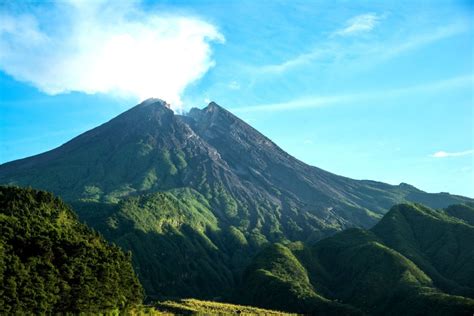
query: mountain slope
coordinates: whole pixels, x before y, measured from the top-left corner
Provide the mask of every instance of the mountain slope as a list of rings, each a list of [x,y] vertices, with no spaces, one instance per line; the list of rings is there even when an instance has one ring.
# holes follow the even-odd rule
[[[149,295],[211,298],[221,295],[240,282],[240,275],[252,256],[268,243],[293,241],[314,242],[348,227],[372,227],[393,204],[408,201],[423,201],[433,208],[473,201],[468,198],[446,194],[428,194],[406,184],[395,186],[373,181],[359,181],[335,175],[315,167],[309,166],[287,154],[270,140],[226,110],[214,103],[201,110],[193,108],[187,116],[175,115],[161,100],[149,99],[108,122],[79,136],[50,152],[0,165],[0,183],[34,187],[54,192],[73,205],[80,218],[99,231],[108,239],[134,253],[134,266]],[[187,262],[190,252],[193,263],[177,265],[173,262]],[[157,258],[165,258],[156,264]]]
[[[474,226],[474,204],[472,203],[467,203],[469,204],[452,205],[445,209],[446,213],[449,215],[457,218],[464,221],[464,222],[473,226]]]
[[[211,103],[204,110],[192,109],[188,116],[174,115],[162,100],[150,99],[131,109],[99,127],[85,133],[54,150],[36,156],[0,165],[0,183],[27,185],[51,191],[70,201],[82,200],[113,203],[126,196],[183,187],[193,188],[211,200],[214,212],[219,218],[246,231],[256,229],[267,238],[275,241],[285,238],[300,240],[308,238],[308,231],[313,232],[312,239],[316,240],[330,232],[354,226],[371,226],[393,205],[405,201],[423,201],[426,205],[437,208],[473,200],[446,194],[428,194],[408,185],[393,186],[373,181],[358,181],[335,175],[315,167],[311,167],[292,157],[260,133],[215,103]]]
[[[208,201],[199,193],[191,189],[177,189],[169,191],[154,193],[126,198],[116,205],[109,205],[106,209],[102,204],[92,203],[73,203],[74,207],[89,226],[101,232],[107,240],[112,241],[123,249],[133,253],[134,266],[149,298],[178,297],[213,298],[230,293],[234,285],[233,267],[231,253],[238,255],[238,245],[227,232],[220,230],[217,226],[218,220],[211,211]],[[226,244],[232,245],[232,252]]]
[[[256,256],[251,265],[247,267],[246,272],[243,277],[243,286],[238,295],[238,299],[244,302],[259,306],[306,314],[308,313],[322,315],[354,315],[361,314],[357,309],[326,298],[319,294],[312,285],[307,271],[291,250],[282,244],[277,243],[268,247]]]
[[[455,209],[464,209],[464,205],[452,205],[444,213],[427,208],[420,205],[415,206],[409,205],[397,205],[371,230],[380,237],[384,244],[406,256],[426,272],[435,282],[436,286],[452,293],[474,297],[474,226],[467,224],[455,217],[447,215]],[[471,209],[471,216],[474,215],[474,210]]]
[[[107,244],[101,237],[79,222],[73,212],[60,200],[48,193],[34,190],[0,186],[0,315],[75,313],[83,312],[93,314],[110,311],[141,303],[143,295],[141,287],[132,269],[130,257],[124,254],[118,247]]]
[[[288,306],[292,311],[307,312],[324,311],[326,307],[316,302],[311,308],[306,307],[308,299],[315,296],[334,302],[338,301],[369,314],[396,314],[413,315],[424,313],[439,315],[462,315],[474,311],[474,300],[466,297],[473,297],[471,279],[474,262],[472,255],[474,248],[474,227],[466,224],[455,218],[419,205],[396,205],[371,231],[359,229],[350,229],[318,242],[312,246],[306,246],[302,244],[273,245],[258,256],[245,272],[242,293],[246,293],[244,302],[277,309],[281,301],[289,300],[292,304]],[[305,275],[303,283],[294,277],[283,279],[279,277],[282,261],[286,271],[297,270]],[[258,302],[260,297],[265,297],[279,292],[279,300]],[[446,249],[459,248],[458,257],[446,253]],[[440,279],[452,287],[439,288]],[[266,270],[267,279],[263,280],[260,276]],[[413,232],[421,233],[413,239]],[[300,284],[307,284],[303,287],[294,288]],[[430,229],[430,225],[438,225],[434,229]],[[445,234],[450,237],[438,238]],[[286,260],[289,256],[295,260]],[[305,306],[305,310],[296,310]],[[420,225],[428,227],[423,230]]]

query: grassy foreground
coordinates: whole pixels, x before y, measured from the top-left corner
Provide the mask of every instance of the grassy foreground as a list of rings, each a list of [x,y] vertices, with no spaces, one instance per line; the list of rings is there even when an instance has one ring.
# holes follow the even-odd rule
[[[290,314],[282,312],[263,309],[254,307],[237,305],[192,299],[184,299],[176,301],[164,301],[156,303],[156,309],[164,314],[177,314],[181,315],[185,314],[192,315],[230,315],[234,314],[239,315],[297,315],[295,314]]]

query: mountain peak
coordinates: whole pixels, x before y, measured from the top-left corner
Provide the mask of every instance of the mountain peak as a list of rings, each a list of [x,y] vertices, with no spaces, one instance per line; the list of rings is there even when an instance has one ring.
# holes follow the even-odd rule
[[[215,102],[213,101],[212,101],[208,104],[207,108],[212,109],[222,109],[222,107]]]
[[[203,110],[204,112],[209,113],[225,112],[229,112],[228,111],[224,109],[224,108],[213,101],[212,100]]]
[[[166,107],[166,108],[171,109],[171,105],[165,101],[161,99],[157,98],[148,98],[140,103],[138,106],[143,106],[158,105]]]
[[[123,131],[140,130],[149,130],[158,128],[160,126],[168,126],[173,121],[174,113],[170,106],[166,101],[156,98],[150,98],[143,101],[137,105],[124,112],[110,121],[106,126],[119,126]]]
[[[207,106],[202,109],[197,108],[193,108],[188,112],[188,116],[198,121],[212,122],[215,123],[218,121],[223,124],[228,125],[235,121],[240,120],[238,118],[221,106],[214,102],[210,102]]]
[[[214,122],[219,121],[226,124],[230,124],[241,121],[240,119],[231,112],[226,109],[218,104],[214,102],[210,102],[206,108],[202,109],[202,114],[203,114],[209,119]]]

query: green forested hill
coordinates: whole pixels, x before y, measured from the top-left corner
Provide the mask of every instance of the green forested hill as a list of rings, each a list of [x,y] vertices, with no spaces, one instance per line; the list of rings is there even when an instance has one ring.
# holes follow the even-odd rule
[[[306,269],[290,248],[278,243],[266,248],[255,258],[253,262],[248,268],[244,276],[243,285],[236,297],[243,302],[259,306],[290,311],[300,313],[308,313],[322,315],[358,315],[362,313],[356,309],[346,304],[342,304],[334,300],[327,299],[316,290],[313,285]]]
[[[401,315],[470,315],[474,309],[472,271],[474,260],[474,227],[468,221],[474,209],[468,205],[454,205],[444,210],[435,210],[416,204],[395,205],[372,230],[350,229],[310,245],[300,242],[267,244],[262,251],[235,228],[224,230],[219,227],[207,201],[200,193],[187,188],[129,198],[108,207],[91,203],[76,204],[83,217],[124,249],[133,250],[136,270],[152,298],[164,297],[163,293],[178,297],[207,297],[221,289],[225,289],[216,299],[283,311],[324,315]],[[115,246],[108,245],[99,235],[78,222],[73,212],[58,199],[46,192],[0,186],[1,314],[80,312],[94,313],[124,309],[141,303],[143,298],[141,287],[132,270],[130,258]],[[167,313],[279,313],[247,307],[191,300],[163,301],[157,305],[158,310],[148,309],[151,314]],[[235,278],[246,265],[242,280]],[[242,258],[243,254],[258,253],[255,257]],[[135,307],[131,312],[140,313]]]
[[[474,311],[472,272],[474,265],[474,227],[457,218],[448,215],[448,211],[436,211],[420,205],[405,204],[395,206],[372,230],[350,229],[318,242],[312,246],[296,243],[286,245],[276,244],[271,246],[257,256],[246,271],[241,292],[244,302],[270,308],[279,308],[285,302],[289,302],[287,310],[299,312],[325,312],[330,304],[345,304],[368,314],[416,315],[420,314],[441,315],[468,315]],[[454,208],[465,208],[462,206],[451,206],[450,211]],[[273,301],[270,297],[279,298]]]
[[[136,270],[149,296],[155,298],[163,295],[174,297],[206,297],[212,289],[215,293],[217,287],[229,288],[232,277],[222,260],[221,255],[213,243],[207,236],[208,232],[217,232],[216,219],[210,211],[207,201],[199,194],[190,190],[178,190],[169,192],[158,193],[125,199],[117,205],[111,205],[108,210],[102,204],[88,203],[75,204],[75,208],[86,222],[103,233],[105,237],[125,249],[133,251]]]
[[[193,189],[177,189],[127,198],[117,204],[107,205],[96,203],[73,203],[74,207],[80,215],[89,225],[102,232],[105,237],[125,249],[133,252],[134,265],[149,298],[175,297],[216,298],[229,298],[236,283],[235,278],[250,260],[249,254],[257,251],[260,241],[257,234],[248,239],[235,227],[223,228],[219,227],[217,218],[210,210],[211,206],[205,197]]]
[[[45,314],[67,312],[77,313],[81,312],[96,313],[123,309],[142,302],[143,294],[142,289],[133,271],[129,255],[124,254],[120,249],[105,242],[102,237],[79,222],[73,212],[59,199],[48,193],[34,190],[0,186],[0,315]]]
[[[452,205],[446,208],[445,210],[447,214],[462,220],[471,225],[474,226],[474,203],[465,203],[467,204],[456,205]]]
[[[43,191],[0,186],[0,315],[46,315],[50,314],[125,315],[225,315],[229,314],[250,315],[290,315],[283,312],[262,309],[249,306],[236,305],[190,299],[161,301],[148,306],[142,307],[143,291],[133,271],[129,255],[125,255],[118,247],[108,244],[98,234],[79,222],[72,210],[52,194]],[[138,216],[142,219],[136,229],[145,232],[157,232],[179,226],[184,222],[191,226],[204,230],[213,227],[215,220],[210,216],[205,201],[199,201],[198,193],[178,190],[172,193],[153,195],[149,197],[129,199],[120,206],[127,211],[109,213],[111,224],[105,228],[112,236],[116,230],[128,230],[127,223],[128,217]],[[192,258],[192,248],[201,246],[189,240],[189,248],[182,249],[180,253],[190,257],[157,258],[152,250],[149,264],[159,264],[161,260],[170,262],[159,267],[172,267],[171,260],[177,265],[190,264],[207,258]],[[182,281],[172,282],[173,278],[179,278],[179,272],[171,272],[170,282],[160,285],[174,288],[185,287]],[[159,203],[161,213],[147,212],[147,208]],[[119,243],[127,244],[127,237],[117,233]],[[150,245],[144,242],[141,255],[145,255]],[[191,283],[201,280],[186,279]],[[204,267],[212,262],[203,262]],[[189,293],[198,294],[189,289]],[[89,210],[94,215],[96,210]],[[177,228],[176,235],[181,234]]]
[[[437,287],[450,293],[474,297],[474,226],[450,214],[469,214],[474,215],[474,210],[464,205],[454,205],[441,212],[419,205],[404,205],[396,205],[372,230],[387,246],[403,254],[429,275]]]

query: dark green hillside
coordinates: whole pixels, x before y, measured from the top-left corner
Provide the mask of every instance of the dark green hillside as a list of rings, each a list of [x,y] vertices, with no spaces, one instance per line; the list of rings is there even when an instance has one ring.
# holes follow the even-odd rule
[[[468,204],[462,204],[452,205],[445,209],[445,212],[449,215],[455,217],[464,221],[468,224],[474,226],[474,204],[470,203]]]
[[[432,278],[436,286],[450,293],[474,297],[474,227],[457,218],[445,214],[461,208],[453,206],[445,213],[427,208],[421,205],[414,205],[402,204],[394,207],[372,230],[385,244],[401,253],[416,264]]]
[[[128,198],[115,205],[107,207],[96,203],[79,203],[74,206],[89,225],[101,231],[107,239],[134,253],[134,265],[149,297],[158,298],[165,296],[174,297],[212,298],[218,296],[229,296],[234,284],[234,269],[247,263],[246,259],[240,257],[239,249],[247,248],[246,240],[238,229],[221,230],[217,225],[217,220],[211,211],[208,201],[199,193],[190,189],[178,189],[169,191]]]
[[[1,277],[0,298],[0,314],[44,314],[66,312],[81,312],[96,313],[122,309],[141,303],[143,295],[141,287],[132,269],[130,257],[126,255],[117,247],[108,244],[97,234],[78,221],[74,213],[59,199],[46,192],[8,187],[0,187],[0,273]]]
[[[474,261],[472,256],[474,245],[474,227],[468,225],[458,219],[422,206],[405,204],[396,206],[370,231],[359,229],[350,229],[318,242],[312,246],[295,243],[285,246],[277,244],[271,246],[256,257],[245,273],[242,291],[245,295],[245,302],[270,308],[280,308],[281,302],[291,302],[288,306],[294,310],[294,306],[302,308],[301,312],[325,311],[329,302],[343,303],[368,314],[400,314],[467,315],[474,310],[474,300],[467,298],[473,290],[472,281]],[[445,282],[446,287],[438,286],[441,281]],[[266,297],[276,297],[275,301]]]
[[[241,299],[247,304],[300,313],[307,313],[309,312],[320,315],[353,315],[362,314],[354,308],[332,301],[320,295],[315,289],[311,283],[306,269],[289,249],[283,245],[279,244],[275,244],[262,251],[248,268],[244,276],[244,288],[239,294]]]
[[[355,229],[343,232],[317,243],[310,251],[312,260],[318,264],[308,266],[311,277],[316,283],[321,282],[321,291],[329,297],[335,298],[357,307],[370,314],[416,314],[421,310],[425,312],[431,311],[430,314],[440,314],[433,306],[438,305],[451,312],[460,313],[474,307],[474,301],[452,296],[445,295],[434,288],[432,281],[419,267],[403,255],[385,245],[373,234],[363,230]],[[413,301],[417,302],[419,310],[413,310],[411,306]]]

